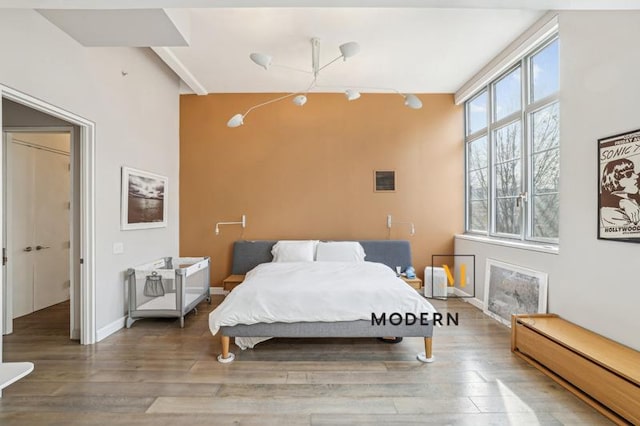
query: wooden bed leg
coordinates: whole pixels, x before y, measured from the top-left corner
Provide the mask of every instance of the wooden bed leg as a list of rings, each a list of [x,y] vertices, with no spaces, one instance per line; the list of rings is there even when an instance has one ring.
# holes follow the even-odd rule
[[[421,353],[417,355],[417,359],[422,362],[426,363],[430,363],[434,361],[434,358],[432,354],[432,337],[424,337],[425,352]]]
[[[230,342],[230,337],[228,336],[221,336],[222,352],[222,357],[224,358],[228,358]]]
[[[219,362],[224,363],[228,363],[232,362],[235,358],[234,354],[229,352],[230,341],[230,337],[222,335],[221,338],[222,353],[217,358]]]
[[[432,358],[432,337],[427,337],[424,339],[425,343],[425,352],[426,358]]]

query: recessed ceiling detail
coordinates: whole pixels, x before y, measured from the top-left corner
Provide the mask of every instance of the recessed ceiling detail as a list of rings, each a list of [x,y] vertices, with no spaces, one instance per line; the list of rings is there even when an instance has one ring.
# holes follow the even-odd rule
[[[188,46],[189,42],[188,28],[185,28],[186,24],[178,25],[189,20],[179,19],[184,12],[169,12],[163,9],[76,9],[72,10],[52,9],[38,9],[39,13],[84,46],[100,47],[125,46],[131,47],[168,46]]]

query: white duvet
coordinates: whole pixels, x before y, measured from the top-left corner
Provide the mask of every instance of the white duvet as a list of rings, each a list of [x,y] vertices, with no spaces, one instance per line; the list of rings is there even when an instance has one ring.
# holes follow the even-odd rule
[[[412,313],[418,316],[425,311],[431,317],[436,311],[432,305],[402,280],[387,265],[371,262],[283,262],[261,264],[247,274],[243,283],[235,288],[209,316],[210,331],[215,335],[221,326],[231,326],[239,324],[248,324],[282,322],[324,322],[370,320],[373,312],[377,315],[397,313]],[[264,340],[264,338],[235,338],[236,344],[244,349]]]

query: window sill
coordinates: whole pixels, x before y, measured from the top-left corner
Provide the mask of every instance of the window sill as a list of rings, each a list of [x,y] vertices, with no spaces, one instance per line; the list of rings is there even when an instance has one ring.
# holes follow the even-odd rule
[[[513,240],[501,239],[491,237],[467,234],[456,234],[454,238],[465,240],[472,241],[520,249],[525,250],[541,252],[551,254],[559,254],[559,247],[555,245],[538,243],[517,241]]]

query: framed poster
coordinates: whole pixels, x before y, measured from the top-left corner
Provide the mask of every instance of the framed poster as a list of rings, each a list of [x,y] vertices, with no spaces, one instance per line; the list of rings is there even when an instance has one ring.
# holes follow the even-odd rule
[[[127,167],[122,167],[121,212],[121,230],[128,230],[167,227],[167,200],[168,178],[160,175]]]
[[[640,186],[639,182],[640,166],[640,129],[604,138],[598,140],[598,239],[640,243]]]
[[[512,314],[523,314],[546,313],[547,307],[547,290],[548,274],[491,259],[486,259],[484,302],[484,313],[510,327]]]
[[[395,171],[391,170],[375,170],[374,173],[374,192],[394,192],[396,189],[396,180]]]

